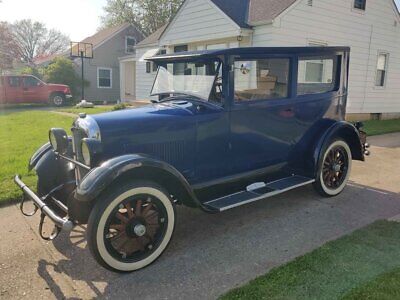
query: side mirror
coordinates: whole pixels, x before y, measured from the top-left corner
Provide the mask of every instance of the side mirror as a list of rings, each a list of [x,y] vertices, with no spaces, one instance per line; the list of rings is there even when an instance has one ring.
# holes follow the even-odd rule
[[[242,64],[240,68],[241,73],[244,75],[246,75],[250,73],[251,69],[251,64],[248,62],[246,62]]]

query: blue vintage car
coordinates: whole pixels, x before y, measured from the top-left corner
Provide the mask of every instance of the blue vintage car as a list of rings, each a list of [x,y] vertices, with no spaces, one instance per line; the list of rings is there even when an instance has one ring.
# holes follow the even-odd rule
[[[16,175],[15,181],[36,206],[36,211],[26,214],[21,203],[21,210],[28,216],[41,209],[40,232],[43,238],[54,239],[61,230],[70,230],[76,224],[87,224],[88,244],[96,260],[103,266],[112,270],[126,272],[137,270],[147,266],[157,259],[166,248],[174,231],[177,205],[199,208],[209,213],[216,213],[270,197],[311,183],[322,196],[332,197],[342,192],[349,178],[352,160],[363,161],[368,153],[365,134],[360,123],[354,125],[345,121],[348,81],[349,47],[296,47],[292,48],[244,48],[168,54],[154,57],[150,60],[158,66],[158,72],[151,93],[159,99],[144,107],[90,116],[83,114],[74,122],[71,136],[63,129],[51,129],[49,133],[50,142],[42,146],[31,158],[29,169],[35,169],[38,177],[37,194],[33,193]],[[42,226],[46,216],[55,223],[55,233],[44,237]]]

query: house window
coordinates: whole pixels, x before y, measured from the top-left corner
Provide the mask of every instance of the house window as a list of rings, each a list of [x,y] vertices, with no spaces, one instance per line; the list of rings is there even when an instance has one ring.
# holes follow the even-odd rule
[[[173,74],[176,75],[183,75],[186,68],[187,68],[187,64],[185,63],[178,63],[174,65],[174,69]],[[176,53],[188,51],[188,45],[180,45],[174,47],[174,52]]]
[[[149,61],[147,61],[146,64],[146,73],[151,73],[151,67],[152,63]]]
[[[298,88],[297,94],[301,95],[323,93],[333,91],[337,88],[336,85],[336,80],[337,76],[336,71],[337,67],[336,67],[338,59],[328,58],[300,58],[298,68]]]
[[[234,83],[235,87],[235,101],[240,102],[244,101],[267,100],[271,100],[283,98],[287,98],[288,94],[289,63],[289,59],[261,59],[246,61],[236,61],[234,65],[235,73],[235,79]]]
[[[377,64],[376,81],[375,85],[379,87],[384,87],[386,82],[386,78],[388,63],[388,56],[390,56],[386,53],[379,53],[378,58]]]
[[[98,82],[98,88],[112,88],[112,69],[110,68],[98,68],[97,76]]]
[[[158,65],[156,63],[152,62],[152,72],[157,72],[158,68]],[[166,50],[164,49],[162,49],[158,51],[157,54],[158,55],[162,55],[166,54]]]
[[[127,36],[125,41],[126,43],[125,42],[126,48],[126,53],[135,53],[136,39],[133,37]]]
[[[357,9],[364,10],[365,12],[366,8],[366,0],[354,0],[354,8]]]

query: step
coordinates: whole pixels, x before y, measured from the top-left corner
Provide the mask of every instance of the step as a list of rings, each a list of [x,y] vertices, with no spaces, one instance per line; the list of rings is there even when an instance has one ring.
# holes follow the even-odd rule
[[[294,175],[267,183],[259,182],[248,186],[246,190],[242,191],[219,198],[204,203],[204,205],[212,210],[220,211],[224,211],[233,208],[256,201],[274,196],[299,187],[312,183],[316,180],[301,176]]]

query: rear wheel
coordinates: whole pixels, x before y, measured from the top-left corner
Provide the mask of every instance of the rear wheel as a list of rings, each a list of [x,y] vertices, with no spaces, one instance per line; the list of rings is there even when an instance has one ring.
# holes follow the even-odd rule
[[[352,162],[352,156],[351,151],[347,143],[342,140],[336,140],[331,143],[324,153],[319,164],[319,169],[315,184],[314,185],[315,189],[323,196],[328,197],[332,197],[341,193],[344,189],[348,181],[350,174]]]
[[[50,97],[50,103],[55,106],[59,107],[64,105],[66,100],[65,95],[61,93],[55,93],[57,94],[52,94]]]
[[[103,266],[113,271],[130,272],[146,267],[153,262],[161,255],[168,245],[173,233],[175,224],[175,210],[168,193],[159,186],[150,182],[130,183],[113,188],[99,198],[90,215],[87,230],[89,247],[96,260]]]

